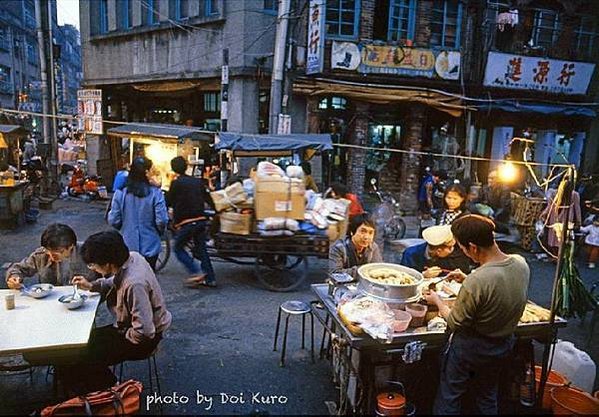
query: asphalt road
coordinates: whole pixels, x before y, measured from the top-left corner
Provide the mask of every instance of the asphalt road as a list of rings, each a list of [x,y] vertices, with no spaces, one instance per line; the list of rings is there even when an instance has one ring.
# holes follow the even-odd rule
[[[290,324],[286,368],[279,367],[279,352],[272,352],[272,346],[278,306],[284,301],[292,299],[308,301],[313,299],[308,283],[323,282],[326,262],[311,259],[309,281],[298,291],[291,293],[275,293],[263,290],[252,276],[253,268],[219,261],[214,262],[219,288],[189,289],[182,285],[186,273],[173,256],[165,269],[159,275],[169,310],[173,313],[173,326],[160,346],[157,358],[161,379],[163,409],[165,414],[327,414],[326,401],[338,401],[338,395],[331,378],[330,364],[323,360],[311,363],[308,349],[300,350],[300,320],[296,317]],[[75,229],[80,240],[106,227],[103,218],[104,206],[98,202],[56,201],[52,211],[43,211],[37,223],[11,231],[0,231],[0,265],[24,257],[38,246],[41,232],[51,222],[65,222]],[[52,386],[44,368],[36,368],[32,384],[27,375],[0,375],[0,414],[25,414],[52,402]],[[547,307],[550,300],[554,265],[529,259],[532,273],[530,299]],[[599,361],[599,342],[587,349],[588,323],[580,328],[578,320],[573,320],[568,327],[560,331],[559,337],[573,342],[580,348],[588,351],[595,361]],[[128,363],[124,376],[148,381],[146,362]],[[582,267],[583,278],[588,283],[599,279],[599,274]],[[141,411],[147,411],[146,402],[158,401],[157,396],[145,391]],[[323,332],[317,322],[315,338],[316,352]],[[110,321],[104,306],[100,306],[100,322]],[[155,411],[154,406],[149,406],[149,414]]]

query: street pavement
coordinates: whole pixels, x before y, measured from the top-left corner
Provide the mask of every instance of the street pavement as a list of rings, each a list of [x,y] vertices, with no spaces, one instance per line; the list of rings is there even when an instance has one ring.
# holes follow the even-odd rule
[[[322,329],[316,321],[315,342],[316,364],[311,363],[308,349],[300,350],[301,320],[293,316],[290,323],[286,367],[279,367],[280,350],[274,353],[272,347],[278,306],[284,301],[293,299],[307,301],[314,299],[308,283],[324,282],[327,262],[311,258],[308,282],[295,293],[276,293],[263,290],[253,276],[253,267],[236,265],[218,260],[214,262],[218,283],[218,288],[190,289],[183,287],[185,272],[173,255],[167,266],[158,276],[164,292],[168,309],[173,313],[173,324],[160,346],[157,359],[161,380],[163,410],[164,414],[327,414],[326,401],[338,402],[338,393],[332,381],[330,365],[324,360],[317,360]],[[0,266],[10,261],[21,259],[38,246],[41,232],[49,223],[60,222],[72,225],[81,241],[91,234],[107,228],[103,218],[105,203],[58,200],[51,211],[42,211],[37,223],[9,231],[0,230]],[[13,375],[0,375],[0,414],[25,414],[52,402],[52,380],[46,376],[46,368],[36,368],[32,383],[27,374]],[[530,299],[547,307],[550,303],[554,265],[536,260],[533,256],[527,255],[532,272]],[[573,342],[592,356],[595,362],[599,361],[599,336],[595,333],[595,343],[587,347],[589,319],[583,327],[578,319],[572,319],[567,328],[559,331],[559,337]],[[146,362],[127,363],[123,376],[139,379],[147,386],[148,379]],[[142,400],[142,413],[156,413],[156,405],[145,405],[160,400],[156,394],[145,391]],[[580,263],[583,279],[588,284],[599,279],[599,275]],[[109,323],[111,319],[104,306],[100,306],[99,324]],[[409,237],[416,234],[414,219],[408,219]],[[396,259],[396,255],[387,249],[388,260]]]

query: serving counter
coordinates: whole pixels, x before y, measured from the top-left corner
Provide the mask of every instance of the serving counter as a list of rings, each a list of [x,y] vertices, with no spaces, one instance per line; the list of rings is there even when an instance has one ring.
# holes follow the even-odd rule
[[[311,287],[318,301],[313,303],[313,313],[329,332],[329,345],[326,349],[327,356],[331,357],[333,365],[334,379],[340,386],[340,406],[344,414],[374,414],[375,408],[376,393],[387,380],[401,379],[405,386],[408,397],[418,398],[416,406],[424,413],[431,413],[426,407],[432,405],[438,382],[438,358],[450,335],[444,331],[427,331],[426,326],[418,328],[409,328],[404,332],[394,334],[391,343],[380,342],[367,335],[357,336],[351,332],[338,314],[334,299],[328,293],[328,284],[313,284]],[[532,339],[545,343],[551,341],[558,328],[566,326],[567,320],[556,317],[556,322],[552,325],[548,322],[520,323],[515,333],[520,343],[529,343]],[[406,351],[406,344],[420,344],[422,348],[422,360],[407,364],[403,358]],[[325,352],[323,339],[321,355]]]

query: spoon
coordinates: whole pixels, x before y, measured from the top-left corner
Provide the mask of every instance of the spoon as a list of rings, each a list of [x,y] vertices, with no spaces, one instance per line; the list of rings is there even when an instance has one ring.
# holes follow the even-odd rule
[[[78,288],[76,283],[74,284],[73,285],[73,292],[72,299],[73,301],[78,300],[81,298],[80,294],[78,292]]]

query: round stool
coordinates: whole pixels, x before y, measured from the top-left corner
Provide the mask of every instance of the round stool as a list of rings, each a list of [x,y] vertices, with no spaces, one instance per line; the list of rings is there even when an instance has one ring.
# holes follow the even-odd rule
[[[301,315],[302,319],[302,343],[301,348],[305,349],[305,323],[306,315],[310,315],[311,323],[311,359],[314,363],[314,318],[309,304],[301,301],[292,300],[282,303],[279,308],[274,340],[273,351],[277,351],[277,344],[282,313],[287,314],[283,338],[283,343],[280,362],[280,366],[284,367],[286,348],[289,320],[292,315]]]

